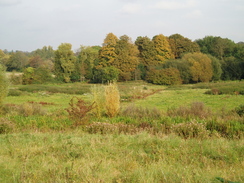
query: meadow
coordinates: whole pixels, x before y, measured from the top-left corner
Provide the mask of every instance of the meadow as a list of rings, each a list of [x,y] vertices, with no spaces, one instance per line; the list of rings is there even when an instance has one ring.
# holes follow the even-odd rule
[[[79,121],[68,113],[66,109],[71,107],[70,102],[73,97],[77,97],[85,101],[87,106],[91,106],[95,99],[93,91],[99,95],[104,85],[95,85],[82,83],[35,85],[15,85],[10,88],[9,96],[5,99],[0,118],[0,139],[1,143],[0,154],[0,182],[146,182],[223,182],[227,181],[238,182],[244,182],[244,117],[244,82],[202,83],[193,85],[163,86],[154,85],[139,81],[135,82],[118,83],[118,88],[120,95],[120,112],[114,117],[106,115],[105,108],[100,106],[90,110]],[[84,104],[80,109],[88,109]]]

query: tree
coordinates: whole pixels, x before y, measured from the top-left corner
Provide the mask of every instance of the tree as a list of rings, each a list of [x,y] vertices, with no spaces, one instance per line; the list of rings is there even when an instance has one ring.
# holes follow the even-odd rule
[[[72,45],[68,43],[62,43],[55,52],[55,61],[54,68],[55,74],[57,79],[66,82],[70,82],[72,73],[75,69],[76,56],[75,58],[74,53],[71,49],[72,47]]]
[[[99,53],[100,65],[104,67],[111,66],[116,58],[115,48],[117,43],[118,39],[113,33],[109,33],[104,40],[103,45]]]
[[[45,46],[41,49],[38,49],[33,52],[32,53],[34,57],[37,56],[41,57],[42,60],[53,60],[55,56],[55,52],[51,46]]]
[[[116,67],[119,71],[120,72],[119,79],[123,81],[131,80],[134,73],[139,63],[138,56],[139,52],[137,48],[132,42],[130,38],[126,35],[122,35],[116,45],[115,50],[116,55],[117,55],[113,63],[112,62],[112,66]]]
[[[199,39],[195,41],[197,42],[200,47],[201,52],[205,53],[206,54],[210,54],[215,57],[221,60],[224,60],[224,58],[234,56],[235,47],[236,47],[235,43],[232,41],[226,38],[225,39],[220,37],[208,36],[207,36],[202,39]]]
[[[20,51],[16,51],[11,54],[9,59],[7,63],[6,62],[7,69],[8,71],[17,70],[15,71],[20,71],[24,69],[24,68],[28,63],[28,58],[25,53],[24,53]]]
[[[176,59],[174,60],[170,60],[166,61],[166,63],[162,66],[165,68],[176,68],[180,73],[180,77],[183,83],[186,84],[190,83],[191,82],[191,78],[190,65],[188,61],[186,60],[180,59]]]
[[[192,81],[197,82],[209,82],[212,78],[213,74],[212,63],[210,58],[206,55],[202,53],[187,53],[189,54],[185,54],[182,59],[183,59],[188,61],[190,65],[190,69],[192,80]]]
[[[34,56],[29,59],[29,63],[30,67],[36,68],[40,67],[43,63],[44,62],[40,56],[38,55],[36,56]]]
[[[116,68],[112,66],[108,66],[110,67],[104,67],[96,68],[94,71],[94,75],[93,82],[98,83],[105,83],[113,81],[117,81],[119,76],[119,70]]]
[[[221,66],[222,68],[222,65],[220,61],[220,60],[215,57],[211,56],[213,55],[208,55],[208,56],[211,60],[213,72],[213,76],[212,79],[213,81],[217,81],[221,79],[221,76],[223,72]]]
[[[99,51],[101,47],[96,47],[98,46],[93,47],[87,46],[81,46],[80,49],[80,51],[78,55],[77,66],[76,65],[77,73],[81,76],[79,77],[83,77],[88,80],[92,80],[93,78],[93,71],[96,63],[98,59]]]
[[[175,58],[177,59],[182,57],[184,55],[182,54],[189,53],[200,52],[200,49],[198,44],[194,42],[193,43],[190,39],[186,38],[179,34],[174,34],[170,36],[169,37],[169,41],[171,48],[171,49],[173,53]]]
[[[154,44],[154,47],[156,51],[156,58],[159,63],[164,63],[165,61],[165,60],[169,59],[174,58],[174,55],[172,53],[171,48],[169,44],[168,40],[164,35],[160,34],[155,36],[154,36],[152,40]]]
[[[8,61],[8,60],[10,56],[9,55],[4,53],[5,52],[0,49],[0,64],[4,65],[5,66]]]

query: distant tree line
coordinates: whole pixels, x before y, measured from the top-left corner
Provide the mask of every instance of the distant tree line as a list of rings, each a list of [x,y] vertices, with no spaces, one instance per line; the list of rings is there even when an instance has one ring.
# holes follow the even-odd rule
[[[104,83],[108,81],[115,80],[122,81],[141,80],[156,84],[170,85],[175,84],[205,82],[223,80],[239,80],[244,79],[244,42],[236,43],[226,38],[207,36],[194,42],[187,38],[179,34],[174,34],[168,37],[161,34],[155,36],[151,39],[147,37],[138,37],[134,43],[126,34],[118,38],[114,33],[109,33],[104,40],[102,46],[82,46],[75,53],[72,49],[72,45],[68,43],[62,43],[56,51],[50,46],[45,46],[32,52],[25,52],[19,51],[11,52],[0,50],[0,63],[9,71],[23,72],[23,84],[27,84],[51,82],[74,82],[83,81],[95,83]]]

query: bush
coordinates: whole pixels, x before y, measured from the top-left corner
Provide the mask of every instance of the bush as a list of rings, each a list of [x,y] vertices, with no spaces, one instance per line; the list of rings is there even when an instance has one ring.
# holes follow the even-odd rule
[[[110,83],[106,86],[105,87],[105,100],[106,110],[106,114],[110,117],[116,117],[120,110],[120,96],[119,91],[117,86],[118,85],[114,83]]]
[[[26,116],[27,118],[27,116],[38,115],[45,115],[46,112],[45,112],[40,104],[34,103],[25,103],[21,105],[20,105],[18,109],[17,110],[19,111],[20,115]]]
[[[82,125],[86,124],[88,120],[87,117],[88,112],[90,112],[93,108],[94,110],[94,103],[90,105],[86,105],[88,104],[83,100],[77,97],[73,97],[70,101],[69,106],[70,107],[65,110],[69,113],[69,117],[73,120],[75,121],[74,126]]]
[[[187,118],[193,117],[197,117],[203,119],[210,117],[212,114],[210,110],[211,109],[206,108],[204,104],[205,103],[199,102],[193,102],[190,107],[180,106],[179,108],[175,109],[169,109],[167,113],[168,113],[169,116],[179,116]]]
[[[139,119],[145,118],[150,119],[160,119],[162,115],[161,111],[156,108],[144,108],[140,106],[141,107],[138,107],[133,104],[128,106],[122,111],[121,115],[123,116]]]
[[[101,117],[105,110],[105,91],[103,86],[98,86],[96,85],[91,88],[91,92],[93,96],[93,100],[96,106],[96,109],[95,107],[94,112],[97,118],[101,118]]]
[[[192,121],[190,122],[177,124],[172,126],[172,131],[181,137],[182,137],[186,139],[191,138],[199,138],[201,139],[209,137],[209,132],[206,128],[204,124],[198,123],[196,121]]]
[[[0,134],[3,134],[12,132],[15,127],[15,124],[8,120],[9,119],[4,118],[0,118]]]
[[[180,75],[180,73],[178,69],[174,68],[167,68],[165,69],[158,70],[154,69],[151,69],[147,74],[146,80],[151,83],[161,85],[172,85],[181,84],[182,82]]]
[[[240,116],[244,116],[244,105],[241,105],[235,108],[235,112]]]

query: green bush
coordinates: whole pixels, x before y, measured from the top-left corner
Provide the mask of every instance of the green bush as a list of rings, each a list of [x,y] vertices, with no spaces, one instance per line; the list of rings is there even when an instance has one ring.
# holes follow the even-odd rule
[[[241,105],[235,108],[235,112],[240,116],[244,116],[244,105]]]
[[[147,72],[146,80],[151,83],[161,85],[174,85],[181,84],[182,82],[180,75],[180,73],[178,69],[174,68],[168,68],[164,69],[159,69],[161,70],[151,69],[151,70]]]
[[[205,119],[211,117],[212,115],[212,113],[210,109],[206,108],[206,106],[201,102],[193,102],[190,107],[182,106],[181,106],[178,108],[173,109],[169,109],[167,112],[169,116],[178,116],[186,118],[197,117],[201,119]]]
[[[4,118],[0,118],[0,134],[3,134],[12,132],[15,127],[15,124],[8,120],[9,119]]]
[[[201,139],[208,138],[210,133],[209,132],[206,128],[204,124],[196,122],[197,121],[192,121],[190,122],[177,124],[172,126],[172,131],[181,137],[186,138],[184,139],[193,138],[199,138]]]

